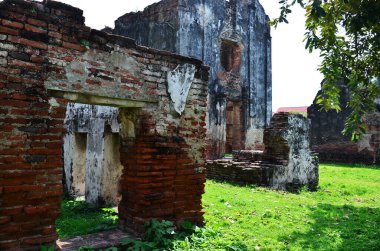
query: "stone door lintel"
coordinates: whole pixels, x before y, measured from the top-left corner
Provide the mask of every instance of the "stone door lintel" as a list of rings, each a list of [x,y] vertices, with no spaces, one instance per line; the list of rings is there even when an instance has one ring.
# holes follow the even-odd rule
[[[117,98],[102,96],[98,96],[85,93],[75,92],[61,91],[63,90],[48,89],[47,91],[50,97],[63,98],[71,102],[78,103],[97,105],[102,105],[115,107],[128,108],[143,108],[148,103],[158,103],[158,101],[136,100],[125,99]]]

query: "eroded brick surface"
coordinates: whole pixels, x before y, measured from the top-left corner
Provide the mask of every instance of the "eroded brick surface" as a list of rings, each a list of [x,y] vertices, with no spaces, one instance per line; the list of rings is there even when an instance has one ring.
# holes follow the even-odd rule
[[[347,106],[350,94],[349,91],[342,82],[338,82],[338,86],[340,90],[340,102],[342,110],[338,113],[334,110],[330,111],[323,111],[315,98],[313,103],[308,109],[308,116],[311,120],[311,145],[313,150],[318,153],[321,162],[350,163],[364,163],[368,164],[379,163],[380,125],[380,115],[378,107],[376,112],[370,113],[363,118],[366,125],[366,131],[362,138],[357,142],[351,141],[350,137],[344,136],[343,131],[345,123],[351,111]],[[317,95],[317,96],[321,94],[321,90]]]
[[[152,218],[160,218],[180,222],[186,219],[202,225],[201,197],[205,182],[204,166],[205,152],[208,70],[197,60],[138,46],[130,39],[93,30],[85,26],[82,10],[54,1],[36,2],[17,0],[7,0],[0,3],[0,206],[0,250],[37,250],[41,244],[52,244],[58,238],[53,224],[60,213],[60,203],[62,192],[63,166],[62,155],[63,135],[66,131],[63,126],[68,101],[83,103],[120,106],[121,134],[120,158],[124,167],[121,186],[122,200],[119,206],[121,226],[133,231],[140,231],[144,222]],[[194,65],[196,69],[194,81],[191,86],[183,115],[178,115],[173,108],[167,90],[167,73],[185,63]]]

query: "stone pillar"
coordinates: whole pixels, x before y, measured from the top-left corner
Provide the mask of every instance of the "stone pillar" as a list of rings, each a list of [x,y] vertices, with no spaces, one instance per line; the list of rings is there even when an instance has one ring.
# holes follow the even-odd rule
[[[90,118],[90,132],[87,138],[86,166],[85,192],[85,198],[87,202],[96,205],[102,204],[101,193],[101,182],[103,169],[104,149],[104,120],[97,118]]]
[[[64,136],[64,156],[65,188],[66,192],[72,195],[79,196],[85,196],[85,182],[86,162],[87,134],[83,133],[69,133]]]
[[[121,197],[119,191],[120,191],[119,184],[120,178],[124,168],[120,162],[120,138],[118,133],[105,132],[104,139],[104,157],[102,165],[103,167],[101,178],[101,182],[104,186],[101,186],[101,198],[108,204],[117,205],[120,201]]]

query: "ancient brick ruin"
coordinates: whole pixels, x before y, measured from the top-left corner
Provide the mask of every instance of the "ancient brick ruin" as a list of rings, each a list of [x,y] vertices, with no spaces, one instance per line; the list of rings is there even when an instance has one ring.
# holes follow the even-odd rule
[[[211,72],[215,72],[214,76],[209,83],[209,90],[219,90],[218,94],[213,93],[209,98],[214,99],[213,103],[209,102],[209,113],[216,116],[209,116],[208,139],[208,158],[214,158],[222,156],[226,152],[239,149],[262,149],[263,145],[262,138],[264,123],[258,121],[270,121],[267,112],[271,111],[270,68],[270,42],[269,27],[261,22],[267,21],[267,17],[258,3],[224,2],[212,3],[171,1],[162,1],[146,8],[143,12],[127,14],[117,20],[115,30],[105,29],[107,31],[135,38],[140,44],[160,49],[171,51],[205,60],[211,64]],[[65,157],[66,191],[70,194],[76,196],[85,196],[86,201],[96,205],[109,204],[117,204],[119,196],[115,184],[122,168],[111,168],[111,166],[121,166],[117,162],[113,163],[112,159],[120,159],[116,156],[111,156],[114,151],[108,149],[117,146],[118,123],[104,120],[117,118],[117,109],[93,106],[87,107],[79,106],[68,106],[67,114],[68,132],[65,138]],[[218,29],[218,37],[213,37],[209,25],[215,25],[219,18],[225,19]],[[238,17],[236,8],[243,8],[247,6],[252,9],[249,13],[244,12],[245,18]],[[243,59],[249,55],[255,55],[252,62]],[[248,85],[254,86],[247,93],[247,81],[252,78]],[[249,113],[253,108],[256,112],[251,117],[256,119],[250,119]],[[105,123],[111,124],[111,130],[106,131]],[[254,95],[253,88],[260,88],[259,93]],[[188,11],[192,11],[191,18],[186,16]],[[248,33],[241,28],[249,27]],[[200,27],[195,30],[191,27],[195,25]],[[173,104],[175,109],[182,104]],[[204,41],[203,37],[207,37],[209,41]],[[217,45],[216,49],[208,46]],[[188,32],[192,32],[190,40]],[[251,123],[257,124],[252,128]],[[101,110],[100,114],[94,111]],[[255,10],[258,5],[260,10]],[[201,13],[204,8],[206,13]],[[254,43],[247,39],[253,39]],[[253,71],[247,71],[251,67]],[[261,101],[262,95],[266,95]],[[108,135],[106,140],[104,133]],[[217,109],[216,113],[211,111]],[[251,128],[248,133],[247,128]]]
[[[311,121],[311,144],[313,151],[318,153],[321,162],[352,163],[364,163],[368,164],[379,163],[380,129],[380,112],[375,112],[365,116],[364,121],[367,125],[366,132],[358,142],[351,141],[349,137],[344,136],[342,132],[344,128],[345,122],[351,110],[346,106],[350,95],[346,86],[344,86],[342,82],[339,82],[340,94],[340,101],[342,109],[338,114],[336,111],[323,111],[317,103],[315,98],[313,103],[308,109],[308,116]],[[319,92],[317,96],[321,93]]]
[[[272,114],[271,41],[269,19],[260,3],[256,0],[229,0],[164,0],[145,8],[144,12],[130,13],[125,15],[116,20],[113,33],[134,38],[138,44],[169,51],[199,59],[210,66],[210,79],[208,85],[208,103],[209,117],[207,121],[208,127],[209,144],[208,159],[216,159],[222,157],[226,153],[230,153],[234,150],[249,149],[263,149],[263,136],[264,128],[269,125]]]
[[[296,191],[304,186],[311,190],[317,190],[319,176],[318,171],[318,157],[309,149],[309,120],[301,115],[292,115],[288,113],[278,113],[273,116],[271,124],[265,131],[264,136],[265,151],[236,151],[233,155],[233,159],[224,159],[209,161],[207,163],[207,178],[209,178],[241,184],[252,184],[284,190]]]
[[[118,130],[118,138],[113,141],[121,146],[115,156],[119,156],[123,170],[119,187],[120,194],[119,215],[122,230],[141,231],[145,221],[152,218],[162,218],[176,222],[189,220],[198,225],[203,223],[203,214],[201,210],[201,196],[204,191],[205,174],[204,169],[206,134],[208,70],[200,61],[136,45],[133,40],[90,29],[84,25],[83,11],[59,2],[46,0],[42,3],[18,0],[0,1],[0,201],[0,250],[38,250],[41,244],[53,244],[56,240],[55,221],[60,213],[60,204],[63,191],[64,166],[63,153],[64,135],[70,140],[76,140],[77,149],[83,149],[83,135],[78,135],[85,127],[81,125],[73,126],[66,117],[67,106],[75,106],[69,103],[113,106],[118,112],[118,127],[106,118],[95,126],[104,127],[104,131],[97,131],[104,136],[111,135]],[[91,198],[98,199],[103,190],[82,188],[77,190],[91,191]],[[87,141],[92,138],[87,130]]]
[[[301,117],[282,114],[275,116],[271,124],[271,42],[268,18],[257,0],[204,1],[190,0],[164,0],[147,8],[142,12],[127,14],[116,21],[114,33],[134,37],[136,41],[126,37],[95,30],[85,26],[82,11],[69,5],[49,0],[40,3],[27,0],[3,0],[0,5],[0,250],[37,250],[41,244],[53,244],[56,240],[55,221],[60,213],[60,202],[64,191],[74,196],[84,196],[87,201],[96,205],[118,204],[121,229],[141,234],[145,222],[153,218],[170,220],[176,223],[188,220],[198,225],[203,225],[201,198],[204,191],[206,156],[216,160],[226,153],[235,152],[235,159],[227,165],[237,166],[242,174],[234,174],[235,167],[229,168],[225,175],[218,159],[208,165],[210,177],[227,176],[229,181],[260,184],[280,189],[297,189],[304,185],[314,190],[318,183],[318,168],[316,160],[308,147],[308,121]]]

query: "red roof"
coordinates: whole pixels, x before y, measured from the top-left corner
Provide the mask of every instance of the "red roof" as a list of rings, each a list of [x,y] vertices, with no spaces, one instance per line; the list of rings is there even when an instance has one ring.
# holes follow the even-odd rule
[[[305,106],[301,106],[303,107],[281,107],[277,109],[276,113],[283,112],[287,112],[292,113],[297,112],[295,113],[307,114],[307,108],[309,107]]]

